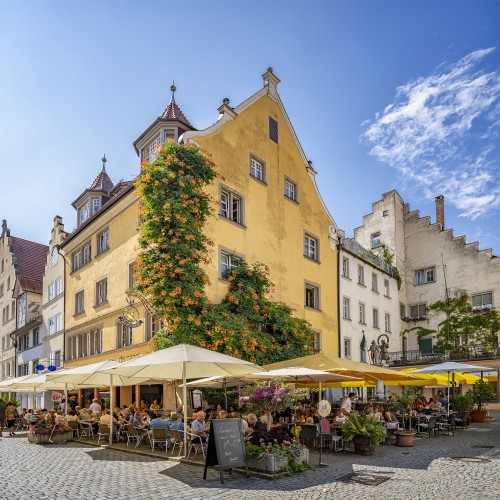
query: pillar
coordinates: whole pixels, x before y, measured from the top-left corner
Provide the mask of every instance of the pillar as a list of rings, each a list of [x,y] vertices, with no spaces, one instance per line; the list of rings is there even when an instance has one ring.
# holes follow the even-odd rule
[[[385,397],[384,389],[384,385],[383,381],[376,381],[376,389],[375,387],[376,395],[376,399],[379,400],[383,400]]]
[[[140,385],[136,384],[138,385],[135,385],[135,404],[136,408],[139,408],[140,406],[141,397],[140,396]]]

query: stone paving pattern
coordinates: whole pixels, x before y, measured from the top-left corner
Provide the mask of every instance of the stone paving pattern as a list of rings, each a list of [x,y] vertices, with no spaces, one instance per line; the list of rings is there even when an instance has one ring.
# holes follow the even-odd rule
[[[498,422],[483,424],[472,424],[468,430],[458,431],[456,436],[443,436],[415,440],[415,447],[380,446],[373,456],[365,457],[346,452],[323,454],[323,461],[329,467],[319,468],[288,478],[273,481],[226,474],[226,484],[220,485],[218,471],[210,470],[207,482],[202,479],[203,468],[190,465],[85,445],[77,442],[61,445],[29,445],[24,432],[12,437],[4,436],[0,443],[0,497],[12,500],[34,498],[38,500],[59,499],[153,499],[157,498],[194,499],[222,499],[226,498],[251,499],[286,499],[377,498],[434,499],[438,498],[473,499],[500,499],[500,411],[493,411]],[[390,478],[376,486],[338,481],[341,477],[353,472],[381,475]],[[476,457],[491,460],[479,463],[456,461],[451,457]],[[310,460],[318,464],[319,454],[313,452]]]

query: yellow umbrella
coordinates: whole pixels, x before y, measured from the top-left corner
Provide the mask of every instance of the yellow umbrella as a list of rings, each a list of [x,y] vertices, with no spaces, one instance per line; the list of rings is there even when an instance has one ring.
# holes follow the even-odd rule
[[[454,374],[454,379],[456,383],[461,384],[474,384],[478,380],[480,380],[480,377],[469,373],[458,372]],[[429,383],[424,385],[439,385],[448,386],[448,376],[445,374],[424,374],[422,373],[417,376],[428,379],[434,379],[438,382],[433,384]],[[406,374],[410,374],[418,368],[409,368],[401,371],[401,372]]]
[[[337,372],[346,375],[361,378],[366,382],[371,382],[382,381],[388,385],[391,380],[418,380],[421,376],[414,376],[403,374],[397,371],[365,363],[358,362],[347,359],[321,353],[271,364],[264,367],[269,370],[291,367],[300,366],[328,372]],[[354,387],[349,383],[348,387]]]
[[[353,388],[366,387],[375,387],[375,382],[359,381],[354,380],[350,382],[322,382],[322,388],[333,387]],[[300,388],[314,388],[318,385],[310,382],[300,382],[295,385]]]

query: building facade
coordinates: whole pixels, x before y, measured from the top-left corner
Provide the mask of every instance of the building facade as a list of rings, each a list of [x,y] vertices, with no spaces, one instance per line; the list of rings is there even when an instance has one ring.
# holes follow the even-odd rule
[[[340,238],[340,276],[339,295],[341,311],[340,331],[341,357],[346,357],[355,361],[373,363],[386,363],[385,354],[390,349],[400,345],[399,335],[400,329],[398,284],[397,275],[393,267],[352,239],[346,238]],[[384,346],[377,359],[371,359],[371,345]]]
[[[430,329],[438,329],[439,322],[446,318],[444,314],[428,314],[427,307],[437,301],[465,293],[471,298],[471,308],[475,311],[499,307],[500,287],[500,258],[492,254],[492,249],[480,250],[477,242],[467,243],[465,236],[455,236],[452,229],[445,229],[444,206],[444,197],[440,196],[436,197],[436,222],[432,222],[430,216],[420,217],[419,211],[410,210],[410,206],[404,202],[395,190],[384,194],[382,199],[373,204],[371,213],[363,217],[363,225],[355,229],[354,238],[358,243],[377,252],[383,243],[394,255],[394,263],[400,273],[402,284],[399,294],[399,313],[402,323],[401,330],[420,325]],[[423,355],[432,355],[434,340],[432,336],[422,339],[419,344],[415,334],[410,333],[399,339],[399,349],[391,345],[391,359],[396,365],[421,360]],[[482,352],[470,352],[471,357],[481,356]]]

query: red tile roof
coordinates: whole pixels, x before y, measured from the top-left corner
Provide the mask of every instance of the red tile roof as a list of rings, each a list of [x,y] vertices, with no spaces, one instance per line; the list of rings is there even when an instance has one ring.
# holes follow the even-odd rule
[[[15,265],[17,274],[19,278],[23,278],[30,281],[35,280],[40,281],[40,291],[45,268],[46,261],[48,250],[48,246],[20,238],[16,237],[10,237],[10,249],[16,259]],[[30,285],[27,281],[25,283],[31,288],[33,288],[33,284]]]
[[[92,184],[89,189],[90,190],[99,191],[103,191],[109,193],[114,187],[113,183],[108,175],[104,169],[97,175],[97,176]]]
[[[194,128],[178,106],[173,98],[172,99],[164,111],[160,118],[170,120],[175,120],[187,125],[190,129],[194,129]]]
[[[43,281],[41,280],[30,279],[30,278],[19,277],[19,282],[21,287],[24,292],[28,291],[41,294],[43,293]]]

